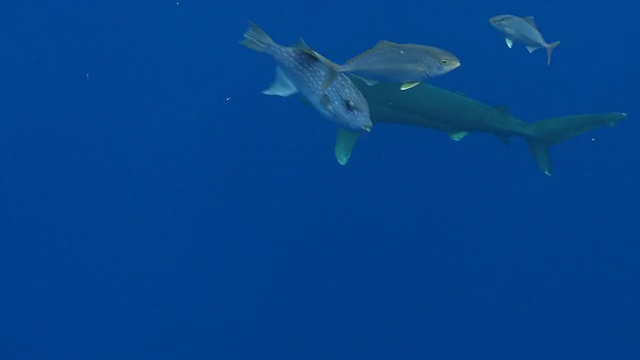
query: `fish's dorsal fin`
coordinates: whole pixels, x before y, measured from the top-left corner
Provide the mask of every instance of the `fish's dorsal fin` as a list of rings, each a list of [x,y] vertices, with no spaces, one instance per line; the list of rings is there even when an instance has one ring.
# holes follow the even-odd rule
[[[314,52],[306,43],[302,37],[301,36],[298,43],[296,46],[298,49],[309,52],[314,53]]]
[[[261,92],[266,95],[275,95],[285,97],[287,97],[298,92],[298,90],[295,86],[290,80],[284,73],[280,67],[276,67],[276,76],[269,88]]]
[[[299,42],[296,46],[295,48],[306,55],[311,59],[313,59],[319,61],[324,61],[324,57],[323,57],[308,46],[302,37],[300,37],[300,41]]]
[[[537,30],[538,29],[533,16],[527,16],[522,19],[535,29]]]
[[[402,91],[411,89],[412,88],[416,86],[421,82],[419,81],[415,82],[409,82],[402,84],[400,88]]]
[[[342,128],[338,128],[335,146],[334,151],[336,159],[340,165],[346,165],[349,160],[352,151],[357,141],[361,134],[361,132],[357,131],[352,131]]]
[[[386,40],[381,40],[377,42],[377,43],[374,47],[374,49],[379,48],[393,47],[398,45],[399,44]]]
[[[294,47],[297,49],[302,52],[306,54],[311,58],[325,63],[331,66],[337,67],[338,65],[334,63],[330,60],[325,57],[321,54],[310,48],[303,39],[304,38],[300,37],[300,42]]]
[[[505,42],[507,46],[511,49],[513,46],[513,40],[512,40],[509,38],[505,38]]]

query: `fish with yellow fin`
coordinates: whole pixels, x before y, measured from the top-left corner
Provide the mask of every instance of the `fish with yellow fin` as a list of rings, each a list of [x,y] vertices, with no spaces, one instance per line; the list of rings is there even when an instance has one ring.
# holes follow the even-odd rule
[[[401,83],[401,89],[406,90],[414,87],[425,80],[445,74],[459,67],[461,63],[457,57],[448,51],[432,46],[413,44],[402,44],[381,40],[372,48],[354,57],[341,65],[334,66],[333,70],[325,80],[323,87],[327,88],[339,73],[349,73],[363,79],[368,85],[372,85],[380,81],[387,82]]]

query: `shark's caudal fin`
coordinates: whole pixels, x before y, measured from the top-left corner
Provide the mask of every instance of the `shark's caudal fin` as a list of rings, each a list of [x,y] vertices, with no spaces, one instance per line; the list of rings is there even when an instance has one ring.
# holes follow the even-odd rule
[[[544,173],[551,176],[552,168],[549,150],[551,146],[586,132],[606,125],[613,126],[627,117],[626,113],[608,113],[606,114],[597,114],[570,116],[553,118],[541,121],[531,124],[531,127],[533,135],[525,137],[530,150],[536,163]]]
[[[553,51],[560,43],[560,41],[557,41],[550,44],[546,47],[546,49],[548,60],[548,65],[550,65],[551,60],[551,56]]]

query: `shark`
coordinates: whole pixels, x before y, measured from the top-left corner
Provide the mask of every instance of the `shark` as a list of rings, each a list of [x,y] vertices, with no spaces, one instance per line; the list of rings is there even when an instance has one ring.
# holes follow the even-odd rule
[[[429,84],[422,83],[409,91],[402,91],[395,83],[378,83],[374,85],[368,85],[356,77],[352,77],[353,82],[364,96],[369,105],[371,119],[374,124],[381,123],[406,125],[432,129],[444,132],[454,141],[460,141],[470,134],[477,133],[485,133],[493,135],[506,144],[511,137],[520,137],[525,140],[536,164],[546,175],[551,175],[553,171],[550,155],[550,148],[559,143],[589,131],[605,126],[614,126],[628,115],[624,113],[617,112],[556,117],[532,123],[525,122],[511,115],[505,107],[496,107],[485,104],[461,94],[443,89]],[[362,132],[338,128],[334,152],[339,164],[346,165]]]

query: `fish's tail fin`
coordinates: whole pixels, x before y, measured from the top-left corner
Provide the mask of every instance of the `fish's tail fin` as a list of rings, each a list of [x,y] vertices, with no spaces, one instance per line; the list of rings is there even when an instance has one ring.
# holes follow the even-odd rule
[[[248,28],[243,35],[244,39],[240,41],[240,44],[250,49],[260,52],[268,52],[270,47],[274,45],[275,43],[270,36],[254,23],[248,20],[249,27]]]
[[[550,44],[549,43],[547,47],[546,45],[546,49],[548,60],[548,65],[550,65],[551,60],[551,56],[553,51],[560,43],[560,41],[557,41]]]
[[[593,130],[606,125],[613,126],[628,116],[624,113],[607,113],[605,114],[596,114],[569,116],[553,118],[544,120],[531,124],[531,135],[525,136],[528,146],[537,165],[546,175],[551,175],[552,171],[552,166],[550,156],[550,147],[588,131]]]

